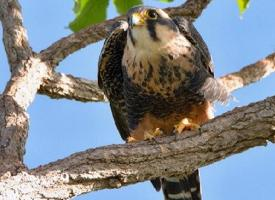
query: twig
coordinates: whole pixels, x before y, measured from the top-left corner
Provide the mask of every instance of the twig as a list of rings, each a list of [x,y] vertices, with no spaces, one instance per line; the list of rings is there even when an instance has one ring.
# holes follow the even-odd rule
[[[274,72],[275,72],[275,53],[271,54],[265,58],[256,62],[256,63],[243,67],[240,71],[229,74],[220,78],[222,82],[230,92],[231,92],[238,89],[253,83],[262,79]]]

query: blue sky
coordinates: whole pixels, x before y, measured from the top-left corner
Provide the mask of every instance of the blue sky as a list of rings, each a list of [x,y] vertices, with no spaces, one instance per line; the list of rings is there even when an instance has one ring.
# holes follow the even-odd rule
[[[28,110],[30,117],[30,128],[25,158],[25,163],[31,168],[65,157],[75,152],[95,147],[111,144],[123,143],[116,129],[107,103],[84,103],[66,100],[52,100],[45,96],[38,95]],[[275,1],[271,0],[261,1],[251,0],[250,7],[241,20],[239,15],[235,0],[217,0],[212,2],[195,24],[197,28],[202,35],[209,47],[216,67],[215,71],[217,77],[239,69],[243,66],[254,62],[275,51],[275,28],[274,24],[275,14],[274,10]],[[274,155],[275,145],[270,144],[265,147],[257,147],[238,155],[236,155],[201,169],[201,180],[204,200],[239,200],[248,199],[253,200],[270,199],[274,198],[275,187],[275,159]],[[66,27],[73,18],[73,1],[57,1],[53,0],[41,1],[35,1],[21,0],[24,17],[24,24],[28,30],[29,40],[34,50],[39,51],[61,38],[71,33]],[[97,72],[97,62],[102,41],[77,52],[65,59],[58,67],[58,71],[95,80]],[[83,200],[89,199],[104,200],[109,198],[116,199],[148,200],[157,199],[162,199],[162,194],[155,192],[149,181],[114,190],[104,190],[80,196],[74,199]],[[226,106],[216,106],[216,114],[218,115],[235,107],[240,106],[266,98],[275,94],[275,73],[259,82],[235,92],[233,94],[237,101],[231,102]],[[2,42],[0,48],[0,91],[2,91],[9,77],[8,65]],[[159,7],[174,6],[181,4],[181,0],[176,0],[170,4],[160,3],[154,0],[146,0],[145,4]],[[111,4],[108,10],[108,19],[118,15]],[[2,39],[2,29],[1,30],[0,36]]]

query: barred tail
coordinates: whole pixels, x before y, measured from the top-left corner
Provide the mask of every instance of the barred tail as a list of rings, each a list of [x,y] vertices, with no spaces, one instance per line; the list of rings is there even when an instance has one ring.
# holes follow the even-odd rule
[[[162,178],[161,182],[161,186],[164,194],[165,200],[201,200],[199,176],[198,170],[195,171],[195,172],[190,175],[184,177],[178,178]]]

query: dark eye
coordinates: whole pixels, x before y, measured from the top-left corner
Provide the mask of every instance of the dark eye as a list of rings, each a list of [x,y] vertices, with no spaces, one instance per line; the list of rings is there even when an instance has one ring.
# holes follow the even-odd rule
[[[148,16],[152,19],[156,19],[158,16],[157,12],[154,10],[149,10],[147,13]]]

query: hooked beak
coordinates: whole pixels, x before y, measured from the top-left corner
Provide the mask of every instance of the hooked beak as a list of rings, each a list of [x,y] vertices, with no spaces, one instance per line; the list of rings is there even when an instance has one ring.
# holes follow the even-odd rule
[[[132,27],[137,26],[141,26],[145,24],[145,20],[143,16],[139,13],[133,13],[131,19],[131,23]]]

